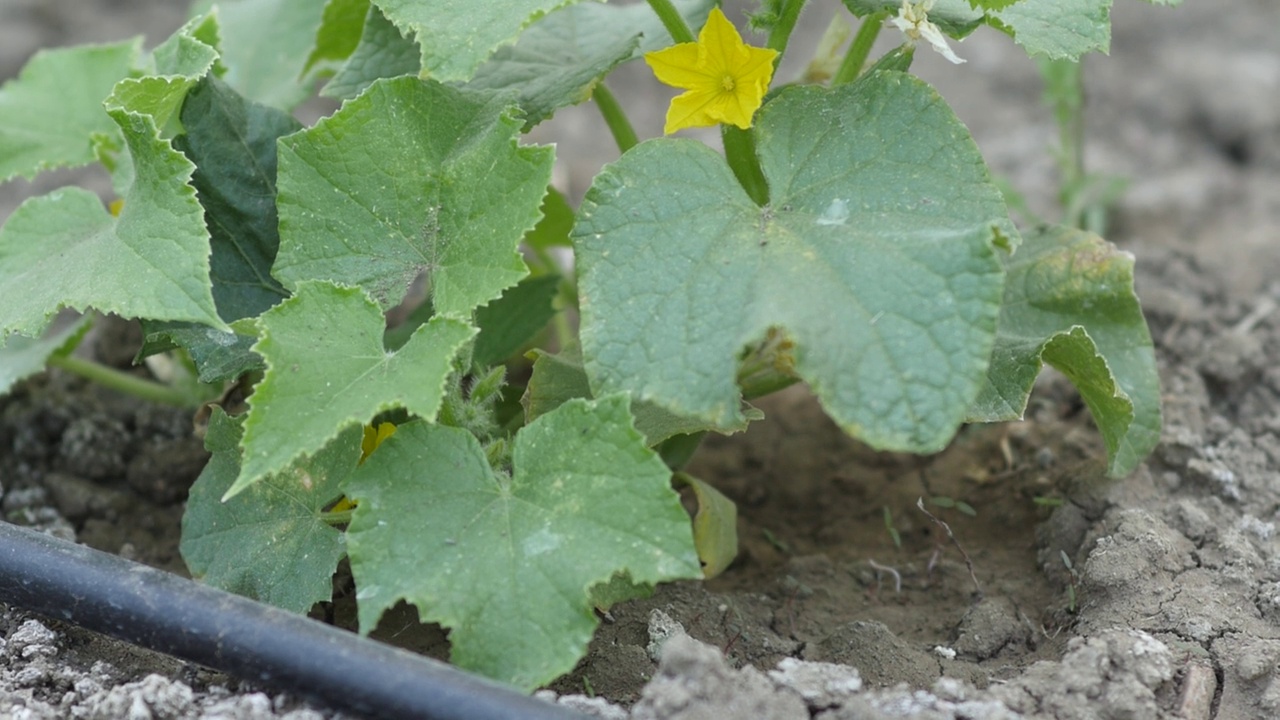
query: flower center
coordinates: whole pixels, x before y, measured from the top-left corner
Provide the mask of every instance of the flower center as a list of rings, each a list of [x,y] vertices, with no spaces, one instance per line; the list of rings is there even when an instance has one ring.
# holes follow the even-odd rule
[[[734,78],[730,75],[724,75],[721,81],[722,89],[727,92],[731,92],[735,89],[736,85]]]

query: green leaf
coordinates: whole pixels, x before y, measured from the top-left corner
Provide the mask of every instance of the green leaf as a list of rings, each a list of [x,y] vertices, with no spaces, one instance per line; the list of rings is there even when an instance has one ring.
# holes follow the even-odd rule
[[[170,129],[190,90],[203,77],[213,69],[219,57],[218,50],[199,37],[216,36],[218,29],[216,18],[210,16],[196,18],[190,21],[159,46],[147,60],[153,66],[146,76],[123,79],[117,83],[105,103],[107,110],[122,109],[131,113],[150,116],[164,138],[171,135]]]
[[[569,236],[574,224],[574,212],[561,192],[550,186],[539,210],[543,215],[534,228],[525,235],[524,241],[529,247],[544,251],[552,247],[571,247],[572,243]]]
[[[1161,424],[1159,381],[1152,342],[1133,287],[1133,258],[1095,235],[1064,227],[1046,227],[1027,237],[1021,249],[1006,264],[1008,276],[996,342],[984,388],[969,413],[971,421],[989,422],[1021,418],[1042,363],[1047,363],[1063,372],[1078,388],[1104,438],[1109,454],[1108,473],[1118,477],[1130,473],[1158,443]]]
[[[339,485],[355,468],[360,457],[361,428],[349,428],[309,459],[266,478],[247,491],[224,503],[220,500],[239,473],[241,424],[215,406],[205,437],[205,446],[213,455],[191,489],[182,521],[181,553],[194,578],[218,588],[299,613],[306,613],[316,602],[332,599],[332,575],[345,551],[343,535],[322,519],[322,510],[341,495]]]
[[[1109,12],[1113,0],[950,0],[938,0],[927,16],[947,35],[959,39],[968,35],[979,25],[984,23],[1006,32],[1032,56],[1043,55],[1051,58],[1077,60],[1086,52],[1097,51],[1108,52],[1110,38]],[[880,11],[897,12],[902,4],[894,0],[842,0],[850,11],[859,18]]]
[[[223,79],[245,97],[256,102],[284,109],[291,109],[310,95],[310,88],[302,80],[306,60],[314,45],[324,6],[316,0],[217,0],[217,13],[221,29],[221,60],[227,69]],[[204,2],[197,4],[198,9],[209,8],[213,2]]]
[[[268,370],[250,398],[243,439],[244,459],[240,473],[223,499],[230,498],[267,475],[281,471],[302,456],[314,454],[346,428],[368,422],[380,412],[399,407],[431,420],[439,408],[453,357],[475,330],[458,320],[437,317],[419,328],[406,344],[395,353],[386,352],[382,342],[384,322],[381,310],[362,290],[309,281],[298,285],[295,295],[263,314],[257,322],[262,335],[252,349],[266,360]]]
[[[140,78],[128,78],[118,83],[106,103],[108,109],[122,109],[135,114],[149,116],[166,138],[171,134],[168,130],[180,110],[189,91],[195,86],[200,76],[147,76]]]
[[[143,319],[141,323],[145,342],[135,358],[135,362],[149,356],[181,347],[188,352],[196,368],[199,381],[203,383],[216,383],[235,379],[248,372],[266,368],[262,358],[251,350],[256,338],[192,323],[162,322]]]
[[[63,306],[83,310],[90,307],[128,317],[194,321],[224,330],[226,326],[216,313],[209,279],[208,236],[194,189],[187,182],[195,166],[159,137],[152,119],[115,109],[110,114],[123,133],[136,173],[119,217],[112,217],[95,194],[78,188],[66,188],[23,202],[0,231],[0,285],[6,292],[6,315],[0,322],[0,338],[12,332],[31,336],[41,331],[49,318]]]
[[[605,612],[618,603],[651,597],[655,589],[653,585],[634,583],[627,572],[616,573],[608,582],[594,585],[590,591],[590,598],[592,606],[597,609]]]
[[[831,417],[847,432],[878,448],[924,452],[940,450],[953,435],[982,382],[995,332],[1004,274],[996,250],[1017,238],[1001,197],[967,131],[933,89],[912,76],[884,71],[834,89],[795,87],[785,89],[759,113],[756,130],[759,156],[773,196],[767,208],[754,205],[717,152],[693,141],[663,139],[640,144],[599,174],[582,205],[574,234],[579,268],[584,366],[596,394],[624,391],[676,414],[719,425],[741,419],[735,376],[741,350],[777,328],[794,344],[795,373],[809,383]]]
[[[397,350],[404,345],[420,325],[426,323],[435,315],[434,308],[428,298],[413,308],[403,320],[394,326],[388,328],[384,335],[384,343],[389,350]]]
[[[228,322],[260,314],[287,296],[287,292],[270,273],[279,245],[276,203],[277,138],[299,130],[300,124],[285,112],[246,100],[220,81],[207,77],[188,94],[181,116],[186,133],[175,139],[175,146],[198,166],[192,179],[205,214],[211,241],[211,276],[214,297],[221,317]]]
[[[128,75],[140,52],[141,38],[108,45],[88,45],[56,50],[41,50],[28,61],[17,78],[0,86],[0,183],[20,175],[30,180],[41,171],[62,166],[88,164],[96,159],[90,140],[96,134],[119,137],[119,132],[101,105],[117,82]]]
[[[1022,0],[1006,9],[990,13],[994,25],[1010,32],[1016,42],[1024,47],[1030,56],[1043,55],[1053,59],[1065,59],[1078,60],[1084,53],[1095,51],[1108,52],[1110,43],[1110,8],[1113,0]]]
[[[219,57],[220,30],[216,14],[207,14],[192,19],[153,49],[148,59],[148,75],[178,75],[197,79],[213,69]]]
[[[26,378],[42,372],[51,356],[69,354],[79,343],[91,325],[90,316],[84,315],[58,329],[52,329],[39,338],[35,338],[13,335],[0,345],[0,395],[8,393],[14,385]]]
[[[697,500],[697,509],[693,522],[694,543],[701,562],[704,576],[709,579],[720,575],[738,555],[737,513],[735,504],[711,485],[687,473],[679,472],[673,476],[676,483],[691,488]]]
[[[632,583],[642,585],[701,575],[691,536],[688,516],[670,486],[670,473],[631,426],[625,397],[616,396],[593,402],[574,399],[522,429],[514,441],[512,477],[493,473],[476,438],[461,429],[418,422],[402,425],[345,484],[344,489],[358,504],[348,533],[349,553],[358,589],[360,629],[367,634],[385,610],[403,599],[417,606],[420,618],[449,627],[453,663],[529,690],[569,671],[584,653],[596,625],[589,590],[625,570]]]
[[[474,364],[484,367],[495,365],[502,362],[516,353],[542,330],[555,314],[552,302],[557,293],[561,278],[555,275],[545,275],[534,278],[527,278],[504,292],[502,296],[477,310],[476,323],[479,331],[472,355]]]
[[[411,281],[423,270],[430,275],[432,301],[437,313],[468,316],[474,308],[491,300],[528,273],[517,249],[522,235],[536,224],[553,163],[552,147],[522,147],[517,144],[520,124],[499,101],[408,76],[375,83],[368,91],[310,129],[281,139],[278,178],[281,247],[272,273],[288,287],[311,278],[364,287],[385,309],[400,303]]]
[[[310,73],[318,64],[322,67],[344,61],[354,52],[358,45],[363,32],[365,20],[370,8],[370,0],[328,0],[325,5],[320,26],[316,33],[315,44],[303,68],[303,75]]]
[[[576,398],[592,398],[592,393],[577,349],[568,349],[556,355],[537,350],[532,375],[521,400],[527,423],[555,409],[568,400]],[[745,430],[748,422],[764,418],[763,414],[753,408],[747,408],[741,420],[721,426],[715,426],[702,419],[679,416],[652,403],[634,400],[631,407],[636,427],[645,437],[650,446],[655,446],[672,436],[697,433],[707,430],[728,434]]]
[[[545,14],[579,0],[374,0],[386,16],[406,35],[413,34],[421,49],[420,65],[426,75],[444,82],[468,80],[483,61],[500,46],[512,43],[523,28]]]
[[[526,131],[548,118],[558,109],[582,102],[589,98],[594,85],[619,64],[639,56],[643,52],[668,46],[673,42],[656,14],[646,3],[623,7],[590,3],[563,7],[536,21],[523,32],[514,46],[500,48],[490,59],[478,68],[467,87],[475,89],[514,90],[524,114]],[[708,0],[684,0],[675,5],[694,27],[701,27],[713,3]]]
[[[275,198],[276,138],[295,131],[301,126],[284,112],[245,100],[220,81],[210,76],[201,81],[187,96],[181,116],[186,132],[173,141],[197,166],[192,181],[205,212],[205,220],[210,236],[212,290],[220,317],[228,322],[257,315],[289,295],[269,273],[279,244]],[[189,350],[202,382],[218,382],[263,366],[260,358],[249,350],[255,339],[188,323],[144,322],[145,344],[140,357],[180,346]]]
[[[554,12],[530,27],[515,46],[500,49],[489,62],[481,66],[467,86],[471,89],[497,91],[512,90],[525,116],[524,131],[528,131],[554,114],[556,110],[586,101],[596,83],[617,66],[631,57],[639,44],[639,37],[635,33],[621,39],[579,29],[585,23],[571,11],[583,9],[587,6],[572,6]],[[629,30],[626,26],[611,24],[602,29]],[[627,9],[650,11],[646,4]]]
[[[419,74],[420,56],[417,43],[401,34],[400,30],[385,17],[376,5],[370,5],[358,45],[344,64],[321,91],[320,95],[341,99],[350,99],[357,96],[377,79]]]

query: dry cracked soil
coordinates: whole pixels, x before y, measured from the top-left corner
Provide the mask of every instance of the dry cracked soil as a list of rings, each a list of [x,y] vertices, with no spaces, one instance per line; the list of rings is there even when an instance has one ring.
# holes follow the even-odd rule
[[[767,418],[741,435],[708,440],[691,469],[738,503],[742,551],[734,565],[712,582],[665,585],[654,597],[613,608],[579,667],[543,693],[550,698],[604,718],[858,718],[1094,718],[1223,720],[1280,717],[1280,367],[1280,186],[1280,7],[1272,0],[1190,0],[1180,9],[1116,0],[1112,54],[1087,59],[1089,168],[1126,178],[1130,186],[1112,212],[1109,239],[1136,256],[1137,288],[1156,344],[1163,389],[1165,431],[1157,451],[1130,478],[1105,479],[1100,439],[1076,393],[1060,376],[1044,374],[1023,422],[965,428],[946,451],[926,458],[874,452],[839,433],[804,390],[796,387],[762,403]],[[206,458],[187,414],[143,405],[55,373],[29,381],[0,402],[0,502],[5,518],[179,573],[185,572],[176,548],[183,497]],[[0,615],[0,718],[336,718],[332,711],[10,607]],[[1007,38],[986,30],[957,47],[969,63],[955,68],[923,51],[914,70],[936,85],[969,126],[992,167],[1045,216],[1054,213],[1053,127],[1035,67]],[[0,0],[0,78],[10,78],[39,46],[117,39],[144,31],[153,44],[183,21],[183,8],[155,0]],[[579,197],[611,148],[602,143],[561,143],[557,181]],[[641,127],[658,128],[665,97],[640,68],[628,68],[617,87]],[[38,182],[0,184],[0,219],[27,196],[73,180],[105,188],[102,176],[60,172]],[[534,139],[606,137],[591,107],[566,110]],[[128,367],[136,338],[126,323],[114,323],[93,346],[102,361]],[[836,4],[816,1],[802,20],[803,33],[821,32]],[[411,634],[418,648],[442,655],[445,639],[431,628]],[[390,615],[380,632],[391,637],[416,624],[411,614]],[[919,498],[963,500],[975,515],[933,503],[917,508]]]

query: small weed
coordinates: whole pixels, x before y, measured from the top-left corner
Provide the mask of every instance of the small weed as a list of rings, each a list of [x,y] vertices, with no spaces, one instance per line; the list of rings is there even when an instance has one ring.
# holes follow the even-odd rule
[[[883,508],[883,517],[885,526],[896,548],[900,550],[902,546],[900,534],[894,523],[892,512],[889,506],[885,505]]]

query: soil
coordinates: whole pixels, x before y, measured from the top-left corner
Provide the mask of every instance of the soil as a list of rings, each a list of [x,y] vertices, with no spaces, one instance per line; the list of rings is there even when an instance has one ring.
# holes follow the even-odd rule
[[[566,704],[608,718],[1189,718],[1258,718],[1280,716],[1280,481],[1280,372],[1270,361],[1280,349],[1280,67],[1279,16],[1272,0],[1225,0],[1170,9],[1122,0],[1114,10],[1113,53],[1087,60],[1090,167],[1127,178],[1131,185],[1112,215],[1109,239],[1137,256],[1137,287],[1158,349],[1166,425],[1157,452],[1127,479],[1106,480],[1100,439],[1074,389],[1050,371],[1042,377],[1024,422],[964,428],[946,452],[927,458],[875,452],[840,434],[801,387],[763,401],[767,418],[742,435],[708,440],[689,469],[737,502],[742,553],[728,571],[710,582],[664,585],[653,598],[612,608],[580,667],[550,688]],[[182,499],[205,459],[187,413],[143,405],[57,372],[31,380],[0,401],[0,505],[6,518],[179,573],[185,572],[176,550]],[[333,717],[331,711],[7,607],[0,620],[0,717]],[[956,48],[969,63],[955,68],[922,49],[915,69],[940,89],[973,132],[994,170],[1025,194],[1034,209],[1052,216],[1054,126],[1040,99],[1036,68],[1007,38],[985,30]],[[154,43],[183,19],[168,2],[7,0],[0,8],[0,77],[9,77],[41,45],[120,38],[144,28]],[[578,196],[610,150],[563,144],[558,179]],[[100,359],[127,368],[136,342],[127,323],[109,323],[92,346]],[[538,140],[600,131],[590,107],[564,111]],[[27,195],[80,176],[62,172],[34,187],[17,181],[0,187],[0,219]],[[641,126],[656,127],[657,89],[620,93]],[[804,32],[820,31],[833,10],[819,1],[803,18]],[[432,653],[444,652],[443,637],[428,630],[415,642]],[[389,636],[414,623],[409,612],[383,622]],[[619,87],[644,81],[634,72]]]

